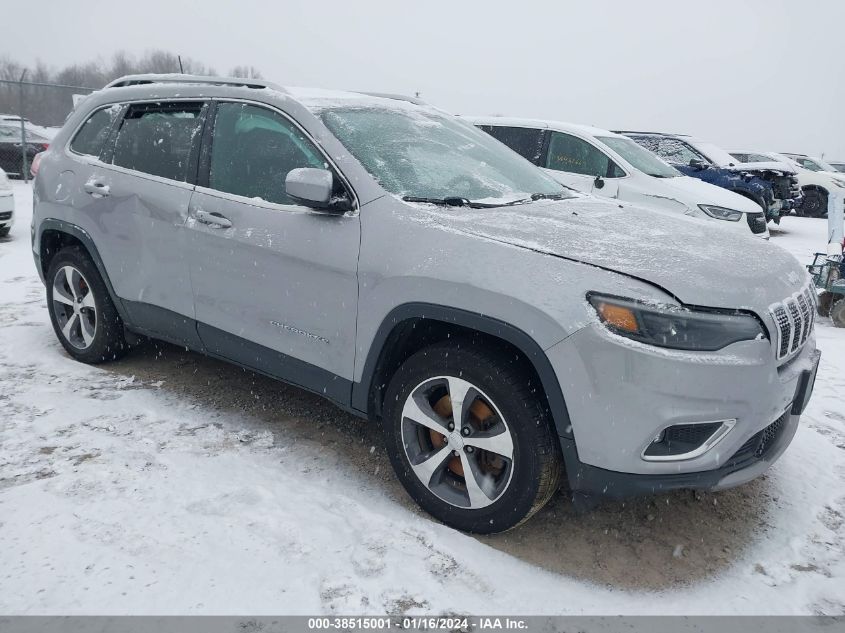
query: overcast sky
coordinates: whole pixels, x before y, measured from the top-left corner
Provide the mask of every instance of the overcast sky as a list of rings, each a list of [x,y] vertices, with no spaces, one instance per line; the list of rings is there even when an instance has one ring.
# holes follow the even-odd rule
[[[224,72],[236,65],[254,65],[267,78],[282,84],[408,93],[421,92],[423,99],[453,112],[550,118],[605,127],[692,133],[725,147],[802,152],[845,160],[845,0],[700,0],[696,2],[635,0],[580,2],[512,0],[508,2],[331,0],[303,1],[149,0],[133,3],[90,0],[44,0],[15,5],[14,12],[25,13],[19,30],[6,7],[0,53],[29,63],[39,59],[53,66],[108,57],[119,48],[137,54],[156,47],[191,57]]]

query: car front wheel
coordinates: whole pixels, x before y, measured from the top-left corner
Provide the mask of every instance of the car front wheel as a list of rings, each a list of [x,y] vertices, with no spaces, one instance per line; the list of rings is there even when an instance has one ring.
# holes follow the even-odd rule
[[[478,533],[500,532],[518,525],[544,506],[559,486],[562,469],[560,449],[535,377],[515,355],[487,350],[471,341],[435,345],[414,354],[402,365],[391,380],[385,398],[383,425],[386,443],[392,464],[403,485],[420,506],[442,522],[461,530]]]

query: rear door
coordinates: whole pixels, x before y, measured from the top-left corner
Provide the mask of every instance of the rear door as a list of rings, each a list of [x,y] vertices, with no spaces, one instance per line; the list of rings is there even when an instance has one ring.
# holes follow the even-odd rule
[[[200,138],[207,102],[194,100],[135,103],[127,105],[99,162],[83,185],[87,195],[97,202],[99,228],[108,238],[98,241],[98,248],[116,292],[124,301],[131,320],[134,324],[170,340],[196,346],[196,335],[193,325],[194,310],[186,248],[185,224],[195,181]]]
[[[525,127],[489,125],[479,125],[480,128],[536,165],[541,166],[541,162],[544,151],[544,146],[547,134],[545,129]]]
[[[198,331],[208,351],[342,401],[348,401],[354,361],[356,312],[358,295],[357,276],[360,228],[358,212],[338,215],[314,210],[296,202],[285,194],[285,180],[289,171],[298,167],[331,168],[329,161],[308,135],[289,115],[260,104],[219,100],[210,119],[214,120],[203,140],[200,181],[191,203],[189,220],[191,271]],[[343,184],[336,195],[353,195]]]

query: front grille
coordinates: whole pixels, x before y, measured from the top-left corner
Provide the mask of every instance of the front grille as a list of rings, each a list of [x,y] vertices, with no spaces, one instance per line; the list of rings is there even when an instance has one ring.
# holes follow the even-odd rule
[[[748,224],[753,234],[758,234],[766,232],[767,223],[764,213],[750,213],[746,215]]]
[[[750,459],[759,459],[765,457],[776,443],[786,427],[790,414],[790,410],[786,410],[777,420],[753,436],[744,444],[740,448],[731,458],[728,463],[730,465],[738,465]]]
[[[11,211],[7,212],[4,212],[0,213],[0,221],[5,221],[11,219],[12,215]]]
[[[795,353],[806,341],[812,331],[815,315],[815,293],[809,286],[802,291],[779,303],[773,304],[769,309],[776,325],[775,335],[774,339],[777,359],[782,359],[791,354]]]

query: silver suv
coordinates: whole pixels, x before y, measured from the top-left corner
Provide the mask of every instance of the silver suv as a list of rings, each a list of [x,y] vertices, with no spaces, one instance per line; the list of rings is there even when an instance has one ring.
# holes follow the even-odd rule
[[[813,331],[814,296],[806,273],[794,258],[772,244],[724,231],[706,222],[651,212],[572,193],[481,130],[420,102],[398,96],[288,89],[264,83],[170,75],[124,77],[82,102],[43,157],[34,188],[33,249],[56,334],[70,356],[91,364],[119,357],[140,333],[239,364],[320,394],[349,411],[382,423],[389,458],[408,493],[433,516],[459,529],[484,533],[509,529],[535,513],[564,483],[577,507],[588,508],[597,500],[683,488],[720,489],[741,484],[762,473],[789,445],[811,392],[818,360]]]

